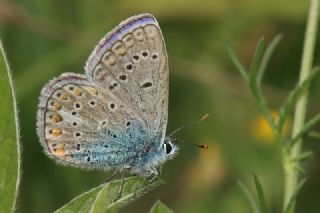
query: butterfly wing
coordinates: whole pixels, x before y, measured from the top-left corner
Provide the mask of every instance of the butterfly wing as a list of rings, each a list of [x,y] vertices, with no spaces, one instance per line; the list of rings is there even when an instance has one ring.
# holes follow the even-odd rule
[[[65,74],[53,80],[43,88],[38,111],[37,130],[41,142],[47,154],[61,163],[72,164],[78,166],[100,167],[104,168],[134,166],[140,154],[148,143],[158,143],[163,140],[167,121],[168,72],[167,57],[161,31],[154,17],[150,15],[141,15],[130,18],[121,24],[101,40],[89,58],[86,65],[86,76],[71,73]]]
[[[104,88],[106,91],[114,94],[124,102],[126,106],[130,106],[138,115],[139,119],[145,124],[151,135],[160,135],[160,141],[164,139],[167,122],[168,102],[168,65],[167,54],[163,37],[159,26],[155,18],[149,14],[143,14],[141,15],[132,17],[123,22],[112,31],[102,38],[88,59],[85,69],[87,78]]]
[[[87,80],[84,75],[79,75],[71,73],[66,73],[50,82],[43,88],[38,111],[37,131],[41,142],[48,156],[53,158],[59,162],[65,164],[72,164],[78,166],[101,167],[105,168],[131,166],[130,157],[136,156],[136,150],[132,143],[127,143],[130,141],[142,141],[148,136],[142,123],[137,120],[135,113],[129,109],[125,109],[120,100],[111,93],[104,93],[104,90],[94,83]]]

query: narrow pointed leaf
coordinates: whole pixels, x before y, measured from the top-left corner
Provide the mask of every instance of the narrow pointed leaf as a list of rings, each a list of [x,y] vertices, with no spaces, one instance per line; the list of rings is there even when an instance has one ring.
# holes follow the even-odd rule
[[[240,181],[238,181],[238,184],[240,188],[246,197],[250,205],[251,209],[252,212],[255,213],[261,213],[253,196],[245,185]]]
[[[19,129],[17,107],[11,74],[10,68],[6,59],[3,47],[0,41],[0,164],[1,162],[0,171],[0,212],[13,212],[15,209],[16,200],[17,200],[18,189],[20,178],[20,152],[19,133]]]
[[[312,72],[303,82],[299,84],[291,91],[286,100],[282,106],[280,110],[279,120],[279,124],[278,126],[280,132],[282,128],[288,115],[291,111],[293,109],[294,105],[298,99],[303,93],[306,90],[310,83],[315,77],[318,73],[319,73],[320,69],[319,67],[315,68],[314,68]]]
[[[252,62],[250,68],[250,86],[254,93],[259,93],[256,90],[260,89],[258,83],[258,74],[261,69],[260,70],[260,65],[262,57],[264,52],[265,44],[264,38],[261,38],[256,49]]]
[[[250,68],[250,88],[252,93],[256,99],[257,102],[260,110],[265,117],[270,126],[272,130],[274,135],[276,135],[278,130],[276,125],[273,119],[265,98],[264,99],[261,89],[259,84],[258,86],[258,81],[259,69],[261,61],[265,46],[264,38],[261,38],[256,49]]]
[[[154,181],[150,183],[138,177],[130,177],[124,179],[123,191],[122,192],[121,197],[117,199],[119,192],[119,188],[121,184],[121,180],[116,180],[103,184],[84,193],[78,196],[65,205],[61,208],[56,211],[56,213],[75,212],[91,212],[89,213],[98,212],[104,212],[109,213],[116,212],[123,206],[135,200],[152,189],[164,183],[161,179],[158,178]]]
[[[282,35],[277,35],[271,42],[266,49],[266,50],[261,61],[260,68],[257,78],[258,86],[260,86],[262,81],[263,76],[265,72],[267,66],[274,51],[282,39]]]
[[[320,139],[320,133],[314,131],[310,131],[312,132],[308,133],[308,137],[315,138],[316,139]]]
[[[257,176],[255,175],[253,175],[254,180],[256,188],[258,195],[260,206],[261,213],[267,213],[268,211],[266,203],[265,198],[262,187],[259,181]]]
[[[247,83],[249,83],[249,77],[248,73],[237,57],[234,51],[231,46],[227,43],[225,43],[225,47],[229,56],[231,59],[233,63],[238,71],[242,76],[246,82]]]
[[[311,151],[306,151],[302,153],[297,157],[293,159],[292,160],[292,161],[296,161],[300,162],[310,159],[313,155],[314,153]]]
[[[320,122],[320,113],[318,113],[318,114],[305,123],[305,124],[298,134],[293,138],[289,141],[289,145],[292,147],[298,140],[299,142],[299,139],[308,133],[316,124]]]
[[[164,204],[159,200],[152,206],[152,207],[150,211],[150,213],[172,213],[174,212],[170,209]]]

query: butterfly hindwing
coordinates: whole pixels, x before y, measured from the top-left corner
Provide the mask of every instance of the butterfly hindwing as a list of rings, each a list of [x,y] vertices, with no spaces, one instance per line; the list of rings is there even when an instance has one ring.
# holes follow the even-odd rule
[[[143,132],[144,128],[134,117],[134,113],[129,110],[124,110],[121,101],[115,97],[110,93],[107,94],[93,83],[85,79],[85,76],[71,73],[66,73],[55,79],[46,85],[42,91],[38,113],[37,131],[43,146],[49,156],[54,158],[60,162],[82,166],[88,166],[92,165],[105,168],[120,165],[126,161],[129,156],[134,155],[131,151],[136,149],[127,142],[138,140],[144,140],[147,135]],[[127,157],[122,160],[115,158],[125,152]]]

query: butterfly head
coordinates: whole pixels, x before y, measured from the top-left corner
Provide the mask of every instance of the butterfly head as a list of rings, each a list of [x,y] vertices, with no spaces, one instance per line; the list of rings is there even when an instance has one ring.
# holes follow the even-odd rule
[[[165,156],[172,157],[177,153],[178,149],[177,145],[173,143],[172,142],[171,138],[170,137],[166,137],[163,144],[162,143],[162,148],[163,152],[167,155]]]

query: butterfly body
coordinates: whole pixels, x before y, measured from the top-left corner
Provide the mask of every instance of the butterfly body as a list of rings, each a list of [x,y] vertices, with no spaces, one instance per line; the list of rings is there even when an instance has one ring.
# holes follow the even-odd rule
[[[142,14],[128,19],[102,38],[91,54],[85,66],[85,75],[70,73],[65,73],[49,82],[42,90],[37,118],[37,132],[46,154],[61,164],[90,168],[115,169],[121,170],[125,169],[142,176],[148,176],[152,174],[157,174],[156,168],[176,154],[177,147],[171,143],[169,138],[165,138],[165,134],[167,122],[168,92],[168,64],[165,46],[161,31],[155,18],[149,14]]]

